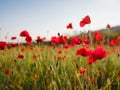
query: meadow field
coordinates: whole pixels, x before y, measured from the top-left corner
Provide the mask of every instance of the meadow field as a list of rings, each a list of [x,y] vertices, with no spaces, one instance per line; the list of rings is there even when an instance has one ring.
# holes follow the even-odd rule
[[[105,37],[103,32],[102,34],[100,31],[96,31],[92,33],[89,30],[88,34],[84,34],[76,36],[71,37],[67,36],[63,36],[59,32],[57,36],[52,36],[50,41],[49,42],[45,42],[45,38],[37,37],[36,41],[33,42],[31,37],[27,31],[25,30],[20,33],[20,37],[25,39],[26,43],[7,43],[3,41],[0,41],[0,90],[120,90],[120,34],[113,38],[110,37],[111,29],[109,25],[106,30],[105,32],[108,33]],[[70,23],[67,27],[67,29],[72,29],[72,27]],[[16,37],[15,37],[11,37],[11,40],[15,41]],[[83,23],[82,21],[82,25],[84,26]],[[89,23],[84,23],[87,24],[91,24]]]

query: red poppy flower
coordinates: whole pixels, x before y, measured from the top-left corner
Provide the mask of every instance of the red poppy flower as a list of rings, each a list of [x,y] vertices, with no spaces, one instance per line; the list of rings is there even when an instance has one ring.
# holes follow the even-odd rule
[[[55,46],[56,45],[60,43],[60,37],[52,36],[51,39],[51,44]]]
[[[91,22],[90,17],[88,15],[86,16],[81,20],[83,21],[80,21],[80,27],[84,27],[86,24],[90,24]]]
[[[89,44],[90,42],[90,40],[86,37],[84,37],[83,40],[85,44]]]
[[[42,38],[39,36],[38,35],[36,42],[37,40],[37,43],[43,42],[46,38],[44,38],[46,37]]]
[[[9,69],[5,71],[5,74],[8,75],[11,73],[11,70]]]
[[[67,43],[68,39],[68,37],[66,36],[62,36],[62,35],[58,38],[60,38],[60,44],[66,45],[65,44]]]
[[[31,36],[27,36],[25,39],[26,43],[30,45],[32,44],[32,40]]]
[[[70,44],[73,46],[77,44],[81,44],[82,42],[81,38],[80,38],[76,36],[72,38],[71,37]]]
[[[64,39],[68,40],[69,38],[70,37],[66,35],[65,37],[64,35]]]
[[[20,35],[21,37],[25,37],[29,36],[29,35],[28,31],[25,30],[21,32]]]
[[[88,58],[90,59],[88,61],[87,59],[87,64],[90,65],[95,62],[96,62],[96,59],[92,56]]]
[[[39,56],[38,55],[34,55],[33,58],[34,60],[35,58],[35,60],[39,58]]]
[[[10,43],[11,48],[12,47],[16,47],[18,45],[15,43]]]
[[[14,36],[10,38],[12,39],[10,40],[15,40],[17,38]]]
[[[23,54],[18,54],[18,58],[22,58],[20,59],[24,58],[24,55]]]
[[[73,29],[72,23],[70,23],[65,27],[68,29]]]
[[[96,58],[100,56],[97,56],[101,54],[97,54],[93,51],[87,62],[88,65],[90,65],[95,62],[96,62],[98,58]]]
[[[57,50],[58,54],[62,54],[62,50],[59,49]]]
[[[65,44],[67,43],[68,39],[68,37],[67,36],[59,35],[58,37],[54,36],[51,37],[51,44],[55,46],[55,45],[60,44],[66,45]]]
[[[93,51],[93,57],[96,59],[101,59],[106,57],[106,51],[102,48],[97,48],[97,49]]]
[[[106,29],[110,29],[111,28],[110,24],[107,24],[106,27]]]
[[[94,38],[99,41],[103,41],[104,39],[105,38],[101,35],[98,35]]]
[[[112,40],[109,42],[109,46],[114,46],[116,44],[117,40]]]
[[[106,52],[103,48],[99,47],[101,48],[98,48],[94,50],[89,58],[88,63],[87,61],[88,65],[93,64],[91,63],[98,61],[96,60],[100,60],[106,57],[107,56]]]
[[[67,49],[69,48],[69,45],[64,45],[64,48]]]
[[[95,38],[97,35],[100,35],[100,32],[99,31],[95,31],[93,34]]]
[[[37,43],[44,41],[39,37],[41,36],[38,36],[36,42],[37,40]]]
[[[96,48],[98,49],[94,50],[89,58],[89,60],[87,62],[88,65],[90,65],[94,62],[95,62],[99,59],[100,60],[106,57],[107,55],[106,56],[106,51],[102,48]]]
[[[116,43],[120,43],[120,34],[117,38]]]
[[[79,49],[78,49],[76,54],[78,57],[78,55],[86,57],[91,55],[92,54],[92,50],[90,48],[84,47]]]
[[[94,38],[98,41],[103,41],[104,39],[104,38],[99,31],[95,31],[94,34]]]
[[[86,68],[80,68],[79,71],[79,73],[84,74],[88,71],[87,70]]]
[[[7,48],[7,43],[3,41],[0,41],[0,50],[2,50],[6,48]]]

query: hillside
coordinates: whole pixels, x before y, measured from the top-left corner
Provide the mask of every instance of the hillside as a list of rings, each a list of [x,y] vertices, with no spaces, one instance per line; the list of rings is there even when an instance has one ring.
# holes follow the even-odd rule
[[[120,26],[114,26],[116,27],[111,27],[111,29],[110,30],[104,29],[100,30],[100,31],[105,37],[109,35],[110,38],[116,38],[119,34],[120,36]]]

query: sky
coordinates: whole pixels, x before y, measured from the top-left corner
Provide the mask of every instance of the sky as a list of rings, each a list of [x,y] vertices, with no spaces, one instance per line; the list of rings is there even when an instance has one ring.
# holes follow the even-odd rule
[[[120,25],[120,9],[119,11],[120,5],[120,0],[0,0],[0,41],[3,40],[10,41],[10,37],[13,36],[17,36],[17,38],[21,38],[19,35],[20,32],[24,30],[27,30],[33,38],[34,39],[38,36],[49,38],[52,36],[58,35],[57,34],[58,32],[64,35],[71,35],[75,33],[80,33],[81,31],[85,31],[89,29],[93,31],[93,30],[97,30],[103,28],[105,28],[107,24],[110,24],[112,26],[116,26]],[[89,15],[91,19],[91,24],[88,26],[87,24],[85,27],[81,28],[79,25],[80,21],[87,15]],[[72,23],[73,25],[73,30],[68,30],[67,31],[66,26],[68,23]]]

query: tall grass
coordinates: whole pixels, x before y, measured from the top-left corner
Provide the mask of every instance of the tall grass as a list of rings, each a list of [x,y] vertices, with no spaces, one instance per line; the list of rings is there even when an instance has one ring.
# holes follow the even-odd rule
[[[107,58],[100,60],[99,60],[91,65],[87,65],[87,63],[88,57],[76,56],[76,52],[78,48],[83,47],[83,45],[78,45],[74,47],[72,47],[72,46],[67,49],[66,49],[62,46],[56,46],[55,48],[51,46],[47,45],[37,45],[25,46],[23,45],[18,47],[2,50],[0,52],[0,89],[3,90],[95,90],[99,89],[104,90],[119,90],[120,88],[120,84],[119,86],[120,80],[120,76],[119,78],[120,70],[120,59],[119,50],[113,51],[115,50],[113,47],[105,46],[107,48],[107,52],[113,52],[108,54],[107,53]],[[85,73],[80,73],[80,69],[84,69],[84,68],[88,71]],[[20,54],[24,54],[24,58],[18,58],[19,53]],[[57,51],[59,49],[63,51],[60,55]],[[38,58],[33,58],[33,56],[35,56]]]

